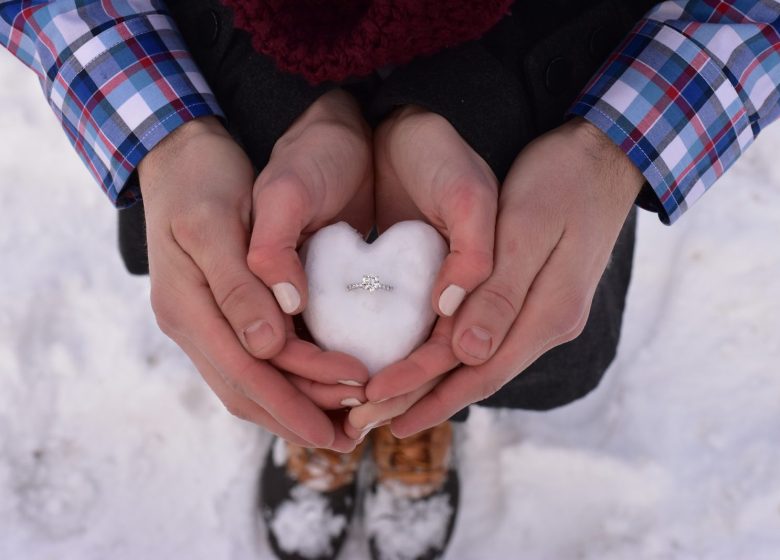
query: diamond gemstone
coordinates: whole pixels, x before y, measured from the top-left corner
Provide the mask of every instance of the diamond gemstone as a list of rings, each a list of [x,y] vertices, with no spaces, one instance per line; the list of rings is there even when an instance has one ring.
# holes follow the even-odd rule
[[[361,288],[369,292],[373,292],[381,288],[381,284],[378,277],[372,274],[366,274],[368,275],[363,275],[361,283]]]

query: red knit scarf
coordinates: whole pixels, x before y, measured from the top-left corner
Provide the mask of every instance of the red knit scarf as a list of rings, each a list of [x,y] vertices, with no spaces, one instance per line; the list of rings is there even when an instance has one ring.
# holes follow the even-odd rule
[[[235,25],[251,33],[253,47],[259,52],[272,58],[280,70],[303,75],[309,82],[340,81],[351,76],[364,76],[383,66],[403,64],[420,55],[429,55],[446,48],[480,37],[506,13],[513,0],[222,0],[235,11]]]

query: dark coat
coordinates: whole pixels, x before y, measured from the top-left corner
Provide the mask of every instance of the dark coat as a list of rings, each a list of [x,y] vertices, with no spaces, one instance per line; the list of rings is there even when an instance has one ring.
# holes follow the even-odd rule
[[[272,61],[253,50],[249,34],[233,27],[231,11],[216,0],[168,0],[168,5],[192,53],[226,114],[228,127],[242,144],[258,170],[266,165],[274,143],[309,105],[332,86],[348,88],[359,100],[369,121],[375,124],[394,109],[407,104],[417,104],[445,116],[502,180],[517,154],[529,141],[564,122],[566,109],[619,42],[654,2],[646,0],[571,0],[517,1],[509,14],[480,39],[425,57],[420,57],[382,77],[378,72],[369,77],[313,86],[301,77],[277,70]],[[588,322],[581,337],[550,351],[482,405],[540,410],[561,406],[583,396],[596,387],[616,354],[633,257],[635,218],[633,211],[620,237],[609,265],[597,290]],[[139,206],[120,214],[120,245],[128,267],[136,273],[148,273],[143,235],[143,208]]]

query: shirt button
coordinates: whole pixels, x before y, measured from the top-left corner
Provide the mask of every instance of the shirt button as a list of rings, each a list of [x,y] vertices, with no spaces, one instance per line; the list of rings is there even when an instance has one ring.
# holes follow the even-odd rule
[[[553,94],[560,94],[567,90],[570,84],[572,71],[571,63],[563,57],[559,57],[554,59],[548,64],[545,75],[545,86],[548,91]]]

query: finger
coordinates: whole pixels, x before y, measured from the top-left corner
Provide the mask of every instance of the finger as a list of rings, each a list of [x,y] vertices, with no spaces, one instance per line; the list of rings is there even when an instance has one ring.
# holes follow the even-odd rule
[[[355,387],[363,387],[370,377],[367,368],[357,358],[338,352],[324,351],[314,344],[300,339],[296,337],[293,330],[287,333],[287,341],[282,351],[273,358],[272,362],[278,369],[290,372],[301,377],[324,384],[338,384]]]
[[[290,374],[287,378],[297,389],[323,410],[337,410],[359,406],[366,402],[365,394],[363,388],[359,387],[353,387],[320,383],[309,379]]]
[[[178,244],[189,256],[205,277],[222,314],[228,320],[235,334],[249,353],[258,358],[265,359],[277,354],[285,344],[285,327],[282,315],[279,311],[273,298],[261,281],[251,273],[246,263],[247,239],[246,220],[230,212],[221,213],[214,208],[207,220],[192,216],[188,222],[172,227],[173,236]]]
[[[439,381],[439,377],[429,381],[411,392],[380,403],[368,403],[351,409],[348,414],[347,421],[344,425],[344,430],[347,435],[355,439],[362,439],[364,433],[372,429],[382,423],[402,414],[434,388]]]
[[[175,317],[174,322],[166,331],[177,331],[199,350],[219,373],[229,387],[255,402],[286,428],[318,447],[328,447],[334,440],[333,426],[322,411],[284,378],[282,374],[266,362],[258,360],[246,352],[238,341],[214,300],[210,289],[204,285],[194,285],[185,293],[180,295],[179,301],[187,305],[178,305],[176,301],[158,294],[153,296],[158,305],[172,306],[174,312],[165,314]],[[190,268],[197,269],[195,265],[190,260]],[[178,266],[176,270],[187,270],[182,266]]]
[[[490,276],[493,266],[493,253],[496,227],[497,199],[495,180],[479,175],[473,175],[462,184],[454,187],[442,203],[442,217],[448,234],[450,251],[445,259],[435,282],[432,296],[434,309],[442,316],[453,316],[468,293],[472,291]]]
[[[349,453],[353,451],[360,442],[360,441],[347,435],[343,428],[344,424],[346,421],[346,413],[342,410],[334,410],[327,413],[334,427],[335,433],[335,438],[329,449],[342,453]]]
[[[492,275],[469,296],[456,319],[452,339],[453,350],[459,361],[469,365],[477,365],[488,361],[500,346],[520,312],[531,284],[560,240],[561,233],[543,222],[543,218],[526,211],[524,207],[509,207],[502,211],[496,234],[495,266]]]
[[[290,442],[300,446],[311,447],[312,443],[301,438],[273,419],[270,414],[261,408],[255,403],[232,390],[228,387],[220,375],[206,358],[190,343],[181,338],[177,343],[187,355],[195,366],[207,384],[233,416],[258,425]]]
[[[451,373],[428,394],[392,423],[393,433],[399,437],[405,437],[439,424],[472,403],[481,401],[496,393],[506,383],[525,369],[551,348],[571,340],[581,333],[587,319],[593,295],[600,273],[585,263],[578,247],[567,250],[565,237],[534,281],[522,310],[508,336],[491,360],[480,366],[464,366]]]
[[[307,284],[304,270],[297,251],[298,244],[304,229],[311,221],[313,209],[308,190],[302,180],[292,172],[270,178],[262,173],[257,181],[254,199],[254,221],[247,260],[250,269],[265,285],[270,287],[282,311],[290,315],[302,312],[307,300]]]
[[[246,354],[228,334],[223,323],[218,318],[203,322],[202,329],[193,340],[198,347],[203,348],[206,356],[232,385],[269,412],[280,423],[303,438],[320,447],[328,447],[333,441],[334,436],[332,427],[321,410],[287,381],[280,372],[267,363],[259,361]]]
[[[406,358],[381,370],[373,376],[366,387],[366,396],[370,402],[376,403],[412,392],[431,380],[456,367],[460,363],[452,351],[452,331],[453,319],[447,318],[441,318],[437,322],[429,339]]]

